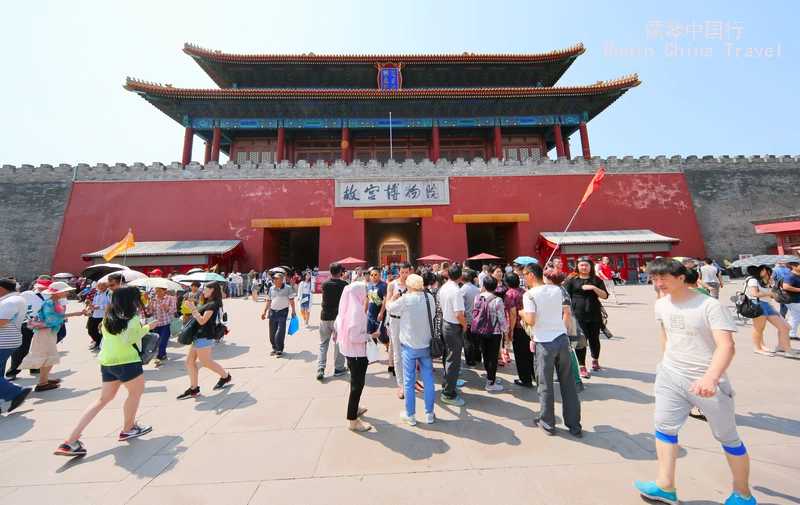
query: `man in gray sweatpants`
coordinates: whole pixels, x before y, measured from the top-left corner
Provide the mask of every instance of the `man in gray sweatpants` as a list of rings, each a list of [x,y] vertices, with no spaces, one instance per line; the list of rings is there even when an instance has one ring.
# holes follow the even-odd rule
[[[319,349],[316,379],[323,381],[327,361],[327,355],[342,293],[348,283],[340,278],[345,269],[338,263],[330,263],[331,278],[323,282],[321,287],[322,295],[322,308],[320,317],[319,342]],[[347,373],[347,369],[344,356],[336,345],[334,345],[334,377]]]

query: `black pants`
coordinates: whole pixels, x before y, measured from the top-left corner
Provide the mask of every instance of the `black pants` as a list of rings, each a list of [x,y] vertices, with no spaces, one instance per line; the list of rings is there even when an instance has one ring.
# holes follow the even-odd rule
[[[269,330],[270,342],[273,350],[279,352],[284,352],[284,347],[288,314],[289,310],[288,307],[284,309],[276,311],[271,311],[269,318]]]
[[[494,383],[496,377],[498,362],[498,355],[502,338],[502,335],[498,334],[480,334],[481,346],[483,353],[484,366],[487,373],[487,379],[490,383]]]
[[[526,383],[532,383],[534,376],[534,356],[530,349],[531,340],[523,328],[513,328],[512,342],[519,380]]]
[[[599,359],[600,351],[601,347],[599,334],[602,325],[602,321],[578,321],[581,328],[587,339],[591,355],[593,359]],[[586,360],[586,349],[575,349],[575,351],[580,366],[585,366]]]
[[[347,412],[347,420],[352,421],[357,419],[360,399],[364,387],[366,374],[368,365],[368,361],[367,357],[346,357],[347,363],[350,371],[351,383]]]
[[[99,326],[102,322],[102,318],[89,317],[87,321],[87,329],[88,333],[92,339],[96,344],[100,343],[102,339],[102,334],[100,330],[99,331]]]
[[[15,350],[10,359],[8,371],[5,373],[6,377],[12,377],[18,375],[21,371],[19,367],[24,358],[28,355],[33,337],[33,331],[27,328],[27,325],[23,324],[21,327],[22,339],[22,344]]]
[[[464,336],[464,358],[467,364],[473,366],[481,362],[481,338],[477,335],[472,333],[472,332],[469,328]]]

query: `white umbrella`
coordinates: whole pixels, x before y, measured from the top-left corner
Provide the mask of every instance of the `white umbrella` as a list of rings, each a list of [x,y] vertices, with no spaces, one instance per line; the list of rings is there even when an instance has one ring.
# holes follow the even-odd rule
[[[184,290],[185,288],[180,284],[164,278],[139,278],[141,279],[136,279],[130,282],[129,285],[142,287],[155,288],[162,288],[168,290]]]
[[[69,273],[58,273],[54,275],[53,274],[53,279],[68,279],[76,277],[73,274]]]
[[[137,279],[147,278],[147,275],[141,272],[134,270],[127,269],[117,272],[113,272],[106,275],[97,281],[108,283],[108,277],[114,273],[118,273],[122,274],[125,283],[129,283]]]
[[[190,283],[194,281],[202,282],[210,282],[214,281],[221,282],[227,282],[224,276],[211,272],[197,272],[189,275],[183,276],[179,282],[186,283]]]
[[[800,257],[791,255],[759,255],[748,258],[735,261],[731,264],[731,267],[738,268],[752,266],[773,265],[781,263],[800,262]]]
[[[203,269],[201,268],[192,268],[194,269],[190,269],[187,273],[187,275],[199,272],[203,272]]]

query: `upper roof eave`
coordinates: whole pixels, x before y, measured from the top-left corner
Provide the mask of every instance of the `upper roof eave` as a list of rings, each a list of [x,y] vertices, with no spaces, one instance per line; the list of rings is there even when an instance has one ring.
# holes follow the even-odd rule
[[[555,61],[562,61],[579,56],[586,51],[582,42],[568,48],[535,54],[481,54],[469,53],[432,55],[428,54],[392,55],[319,55],[312,53],[304,53],[300,55],[272,54],[243,54],[227,53],[217,50],[206,49],[186,42],[183,51],[188,55],[208,61],[233,64],[313,64],[326,63],[349,64],[371,64],[377,61],[388,61],[397,60],[407,64],[498,63],[518,64],[531,63],[543,63]]]
[[[624,91],[640,84],[637,73],[633,75],[585,86],[555,87],[496,87],[474,88],[409,88],[398,90],[322,88],[318,89],[300,88],[193,89],[187,88],[176,88],[169,84],[165,85],[135,79],[128,76],[124,88],[129,91],[155,96],[182,99],[362,99],[457,98],[514,98],[600,95],[616,91]]]

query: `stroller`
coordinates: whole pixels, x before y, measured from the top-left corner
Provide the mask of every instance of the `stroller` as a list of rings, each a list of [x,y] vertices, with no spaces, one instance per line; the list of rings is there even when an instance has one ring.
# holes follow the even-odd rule
[[[617,285],[624,285],[626,284],[626,280],[622,278],[619,272],[612,272],[612,279],[616,286]]]

